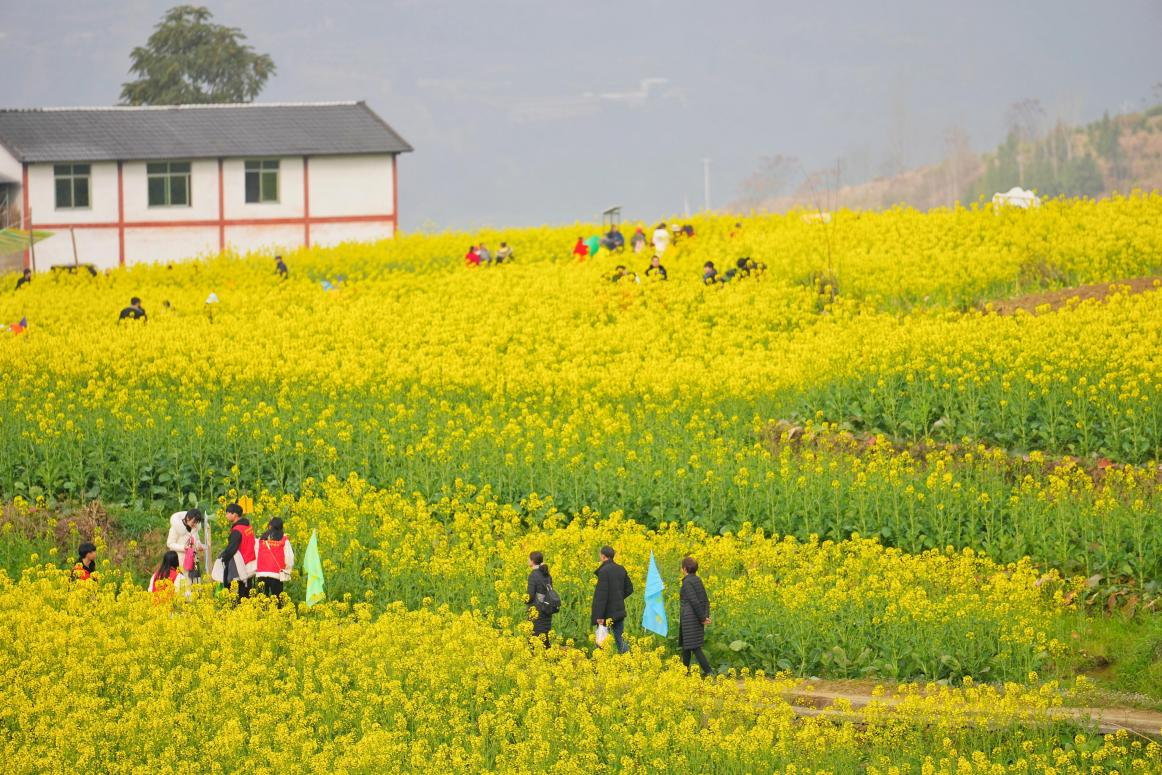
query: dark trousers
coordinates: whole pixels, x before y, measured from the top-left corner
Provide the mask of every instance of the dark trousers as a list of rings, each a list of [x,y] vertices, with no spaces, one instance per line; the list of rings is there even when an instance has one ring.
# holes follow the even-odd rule
[[[230,583],[222,585],[227,589],[230,589],[231,585],[236,584],[237,586],[237,594],[239,599],[246,597],[249,597],[253,589],[253,579],[244,581],[239,579],[232,579]]]
[[[257,579],[258,589],[264,593],[267,597],[278,597],[284,590],[284,584],[283,580],[275,578],[263,577]]]
[[[609,629],[614,638],[616,644],[618,648],[619,653],[626,653],[629,649],[628,645],[624,643],[623,637],[624,627],[624,618],[613,621],[612,625]]]
[[[681,656],[683,664],[687,667],[688,673],[690,668],[691,654],[695,656],[702,671],[704,677],[711,676],[712,669],[700,646],[692,649],[687,649],[683,648]]]

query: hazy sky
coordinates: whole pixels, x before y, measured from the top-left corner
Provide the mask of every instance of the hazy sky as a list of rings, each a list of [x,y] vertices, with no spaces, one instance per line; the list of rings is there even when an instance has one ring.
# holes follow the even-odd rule
[[[271,54],[280,70],[259,99],[270,101],[364,99],[417,148],[400,162],[401,226],[406,229],[554,223],[594,218],[608,205],[622,204],[628,217],[649,219],[703,206],[703,158],[711,158],[712,206],[736,198],[740,183],[764,155],[792,154],[814,169],[844,157],[850,180],[880,172],[891,147],[904,147],[908,165],[938,159],[945,129],[961,125],[979,150],[992,147],[1002,138],[1006,106],[1023,97],[1038,97],[1052,116],[1088,121],[1109,109],[1140,108],[1162,77],[1162,0],[909,2],[817,2],[646,0],[559,2],[552,0],[206,0],[218,22],[242,28],[258,50]],[[0,0],[0,106],[102,105],[117,102],[132,47],[144,42],[170,2],[147,0]]]

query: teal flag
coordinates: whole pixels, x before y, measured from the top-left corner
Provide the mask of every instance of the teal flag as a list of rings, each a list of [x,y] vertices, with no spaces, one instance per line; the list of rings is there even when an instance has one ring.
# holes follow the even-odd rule
[[[312,530],[312,535],[305,554],[304,567],[308,578],[306,594],[306,605],[310,607],[325,599],[325,584],[322,564],[318,549],[316,532]]]
[[[663,593],[665,586],[656,564],[653,552],[651,552],[644,596],[645,604],[642,623],[642,628],[664,637],[668,634],[668,625],[663,598]]]

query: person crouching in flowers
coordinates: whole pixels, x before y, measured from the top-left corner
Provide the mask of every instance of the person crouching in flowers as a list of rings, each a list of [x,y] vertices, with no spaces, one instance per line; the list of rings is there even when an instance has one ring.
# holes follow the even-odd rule
[[[170,550],[165,552],[158,567],[150,579],[148,589],[154,596],[155,603],[170,602],[178,594],[188,594],[190,581],[181,567],[178,552]]]
[[[268,523],[267,529],[260,537],[257,544],[256,577],[259,590],[269,597],[280,597],[284,590],[284,583],[290,579],[295,559],[292,547],[284,532],[283,519],[274,516]]]
[[[707,593],[701,579],[697,576],[698,562],[693,557],[687,556],[682,559],[680,565],[681,575],[679,645],[681,649],[682,661],[689,673],[691,655],[696,656],[704,677],[711,675],[712,669],[702,650],[704,643],[704,630],[710,623],[710,605]]]
[[[526,604],[530,610],[530,616],[535,610],[536,614],[533,625],[533,636],[544,643],[545,648],[549,647],[548,635],[551,629],[553,615],[560,609],[560,599],[552,585],[552,579],[548,567],[544,562],[543,553],[539,551],[532,551],[529,556],[530,571],[527,584],[528,597]]]
[[[81,580],[96,579],[95,571],[96,546],[91,542],[82,542],[78,549],[78,560],[72,571],[72,576],[73,580]]]

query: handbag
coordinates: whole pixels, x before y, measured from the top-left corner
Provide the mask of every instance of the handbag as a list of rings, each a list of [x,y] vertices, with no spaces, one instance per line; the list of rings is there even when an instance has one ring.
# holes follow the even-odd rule
[[[196,563],[196,553],[192,542],[185,551],[183,562],[183,568],[188,572],[193,571]]]
[[[225,572],[225,565],[222,559],[219,558],[214,561],[211,572],[211,576],[212,580],[219,583],[223,583]]]
[[[609,637],[609,628],[604,624],[597,625],[595,638],[597,647],[601,648],[603,644]]]

